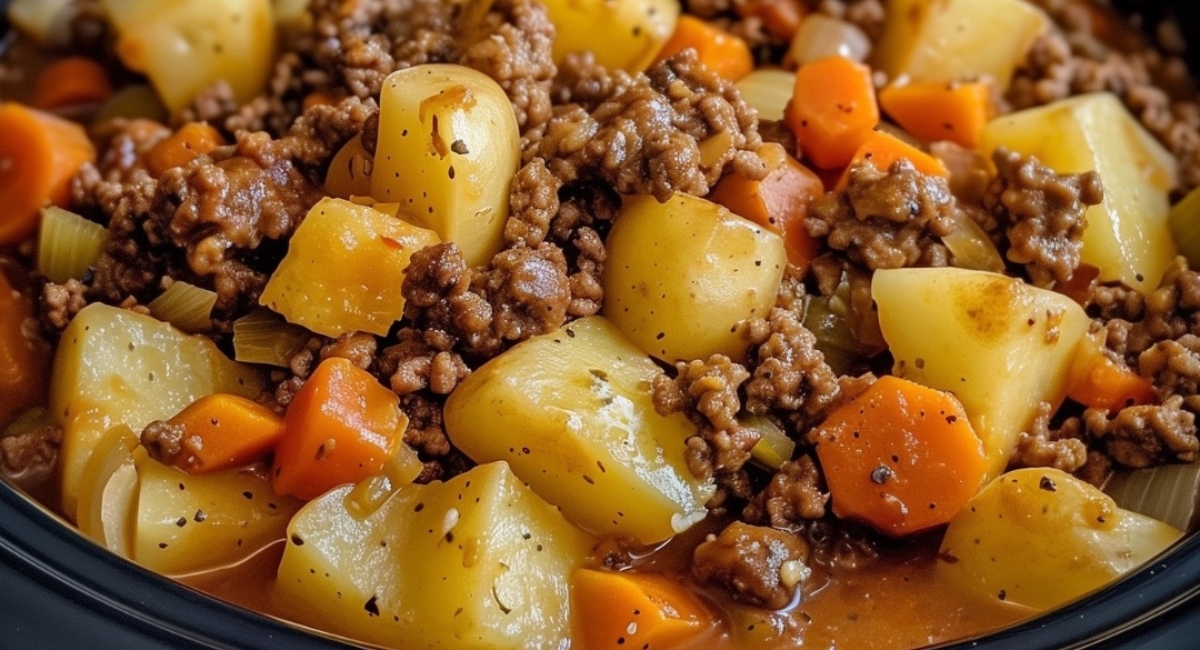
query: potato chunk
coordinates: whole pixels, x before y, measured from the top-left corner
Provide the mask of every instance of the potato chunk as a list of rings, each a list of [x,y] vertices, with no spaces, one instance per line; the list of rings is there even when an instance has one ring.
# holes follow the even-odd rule
[[[787,262],[783,238],[711,201],[678,193],[663,204],[649,196],[627,196],[606,242],[608,256],[602,277],[604,292],[603,314],[644,351],[664,361],[703,359],[717,352],[739,361],[746,357],[746,345],[736,327],[742,320],[766,316],[774,302]]]
[[[1125,108],[1114,94],[1095,92],[993,119],[984,129],[982,150],[990,151],[1000,146],[1035,157],[1058,173],[1098,172],[1104,189],[1104,202],[1087,209],[1081,261],[1099,267],[1101,282],[1119,281],[1144,293],[1154,290],[1177,253],[1168,221],[1170,207],[1168,193],[1176,184],[1177,162]]]
[[[255,399],[263,388],[258,371],[226,358],[210,339],[188,335],[154,318],[94,302],[79,312],[62,334],[51,374],[50,411],[64,430],[59,467],[64,512],[73,517],[77,507],[79,482],[94,447],[108,430],[124,424],[137,433],[153,420],[166,420],[201,396],[221,391]]]
[[[463,381],[448,399],[445,409],[445,430],[455,445],[477,462],[503,460],[542,497],[561,508],[567,518],[591,532],[631,537],[645,544],[665,540],[706,516],[704,505],[713,492],[713,486],[690,475],[684,456],[686,438],[695,434],[695,427],[680,413],[665,418],[654,410],[649,386],[658,369],[651,359],[624,338],[612,324],[596,316],[572,322],[555,332],[530,339],[493,359]]]
[[[558,35],[553,44],[553,55],[556,63],[561,63],[569,53],[591,52],[598,63],[610,69],[620,69],[630,72],[640,72],[648,67],[673,33],[680,13],[680,3],[676,0],[549,0],[545,3],[549,18],[557,29]]]
[[[893,78],[906,77],[913,81],[951,82],[986,75],[994,79],[1002,90],[1007,88],[1017,65],[1021,63],[1032,44],[1050,25],[1047,16],[1033,4],[1020,0],[888,0],[887,19],[883,34],[874,51],[873,61]]]
[[[511,649],[568,647],[570,632],[569,575],[583,563],[595,544],[590,537],[567,522],[557,510],[539,498],[501,462],[479,466],[445,483],[403,485],[372,513],[359,513],[349,507],[352,486],[338,487],[308,504],[292,519],[275,589],[281,600],[303,622],[361,640],[393,648]]]
[[[982,595],[1043,610],[1053,608],[1087,594],[1143,564],[1175,542],[1183,533],[1165,523],[1117,507],[1113,500],[1098,489],[1062,471],[1049,468],[1027,468],[1006,473],[981,490],[950,523],[940,548],[938,570],[950,579]]]
[[[245,103],[261,91],[274,63],[276,32],[271,0],[102,0],[102,4],[118,33],[116,50],[123,63],[132,70],[145,73],[168,109],[174,112],[186,106],[201,91],[219,81],[228,83],[235,102]]]
[[[983,444],[991,479],[1003,471],[1021,432],[1027,430],[1041,401],[1057,406],[1065,399],[1067,377],[1075,352],[1090,323],[1082,307],[1062,294],[1040,289],[1013,278],[987,272],[948,268],[877,270],[872,283],[872,294],[878,306],[880,326],[894,358],[894,374],[930,387],[956,394]]]
[[[423,64],[395,72],[385,79],[381,93],[379,133],[370,181],[371,195],[378,201],[400,203],[400,217],[437,233],[443,241],[456,243],[468,264],[475,266],[486,264],[502,245],[503,228],[508,216],[511,181],[519,166],[520,138],[514,110],[502,88],[487,75],[466,66],[447,64]]]
[[[260,298],[261,304],[282,315],[290,322],[332,338],[356,330],[383,336],[403,314],[404,302],[401,285],[412,254],[421,248],[440,242],[436,233],[413,225],[374,208],[339,199],[324,199],[313,207],[290,240],[288,252],[269,280]]]

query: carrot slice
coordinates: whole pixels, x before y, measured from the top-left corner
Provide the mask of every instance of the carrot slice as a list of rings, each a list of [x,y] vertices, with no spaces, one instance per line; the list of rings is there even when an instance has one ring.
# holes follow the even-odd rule
[[[6,426],[21,413],[30,408],[44,404],[47,396],[51,355],[49,345],[37,336],[26,324],[33,316],[33,303],[28,297],[15,289],[1,269],[0,271],[0,430]]]
[[[82,126],[45,112],[8,101],[0,106],[0,177],[0,246],[14,244],[32,235],[36,228],[39,209],[49,203],[65,207],[68,202],[70,180],[81,166],[95,158],[95,150]]]
[[[907,132],[925,142],[948,140],[970,149],[979,148],[983,128],[995,112],[990,86],[983,82],[915,82],[885,87],[879,94],[879,102],[884,111]]]
[[[31,103],[34,107],[46,110],[74,105],[98,103],[110,97],[114,90],[107,71],[101,64],[90,58],[75,56],[56,61],[45,68],[36,80],[31,99]]]
[[[241,467],[262,459],[274,448],[285,432],[284,419],[268,408],[244,397],[231,394],[218,393],[202,397],[168,420],[170,424],[184,427],[185,452],[176,457],[174,465],[190,473],[197,474]]]
[[[819,168],[830,169],[846,165],[877,124],[880,116],[870,70],[867,66],[846,57],[835,56],[814,61],[800,67],[795,78],[792,98],[785,111],[784,120],[799,140],[803,155]]]
[[[693,16],[684,14],[678,20],[675,30],[658,54],[655,62],[662,61],[688,48],[695,48],[701,62],[720,76],[731,81],[737,81],[751,72],[754,68],[753,54],[744,40]]]
[[[276,448],[272,473],[273,485],[276,492],[309,500],[341,484],[357,482],[380,472],[386,462],[393,457],[407,427],[408,419],[399,409],[397,395],[380,384],[372,375],[343,358],[331,358],[321,362],[289,404],[286,415],[286,431]]]
[[[715,620],[709,608],[694,593],[658,574],[605,571],[579,568],[572,576],[572,596],[578,616],[578,634],[583,650],[589,650],[679,647],[683,643],[696,637],[712,627]]]
[[[144,159],[147,169],[156,178],[169,169],[185,165],[200,155],[209,153],[225,143],[219,132],[214,127],[202,122],[193,122],[184,125],[176,132],[155,144],[145,155]]]
[[[848,183],[850,170],[859,162],[868,162],[881,171],[886,171],[896,162],[902,159],[908,159],[918,171],[926,174],[946,177],[950,176],[948,170],[940,160],[885,131],[875,130],[869,133],[860,147],[855,153],[836,184],[835,189],[843,189]]]
[[[840,517],[861,520],[887,535],[900,537],[946,523],[977,492],[988,469],[982,445],[959,402],[950,394],[893,376],[883,376],[859,396],[832,412],[814,431],[817,453],[830,491],[833,511]]]
[[[1115,412],[1129,406],[1157,403],[1158,397],[1151,381],[1126,366],[1115,363],[1104,352],[1103,333],[1088,335],[1080,345],[1068,373],[1067,396],[1074,401],[1089,407]]]
[[[714,187],[708,198],[732,211],[781,235],[784,239],[788,262],[804,272],[818,251],[819,243],[809,235],[804,223],[809,204],[824,192],[823,182],[816,174],[787,154],[781,144],[765,143],[757,153],[767,165],[768,175],[761,180],[753,180],[734,172],[727,175]]]

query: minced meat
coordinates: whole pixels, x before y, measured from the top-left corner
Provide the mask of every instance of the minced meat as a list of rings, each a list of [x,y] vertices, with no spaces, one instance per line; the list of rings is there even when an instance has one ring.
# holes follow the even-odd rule
[[[728,590],[736,600],[758,607],[779,609],[791,602],[799,584],[808,578],[809,570],[806,564],[810,550],[805,540],[795,534],[767,527],[753,526],[740,522],[733,522],[718,535],[712,536],[697,547],[694,553],[692,571],[698,580],[720,584]]]

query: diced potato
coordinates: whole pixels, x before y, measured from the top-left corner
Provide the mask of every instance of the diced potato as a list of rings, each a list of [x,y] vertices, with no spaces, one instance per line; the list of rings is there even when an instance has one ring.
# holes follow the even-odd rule
[[[1053,608],[1087,594],[1143,564],[1178,540],[1182,532],[1164,523],[1120,508],[1100,490],[1062,471],[1049,468],[1028,468],[1006,473],[985,487],[949,524],[939,554],[938,572],[981,595],[1043,610]]]
[[[1021,63],[1030,47],[1049,25],[1048,17],[1034,5],[1023,0],[887,0],[887,20],[883,35],[877,44],[872,57],[875,65],[887,72],[891,78],[907,77],[912,81],[953,81],[986,75],[992,77],[1002,90],[1007,88],[1017,65]]]
[[[549,18],[557,29],[558,37],[554,40],[553,55],[556,62],[561,64],[567,55],[573,53],[590,52],[594,54],[596,62],[610,69],[620,69],[630,72],[643,71],[650,65],[674,31],[681,9],[679,0],[549,0],[545,3]]]
[[[476,462],[507,461],[517,475],[545,499],[560,507],[567,518],[590,532],[630,537],[647,544],[667,539],[703,518],[714,486],[691,475],[684,457],[686,439],[695,434],[695,427],[679,413],[665,418],[654,410],[649,385],[659,370],[652,360],[624,338],[614,325],[595,315],[569,324],[557,331],[525,341],[483,365],[459,385],[445,405],[445,427],[453,443]]]
[[[402,315],[404,306],[401,285],[412,254],[421,248],[440,242],[437,234],[366,206],[339,199],[323,199],[312,208],[291,239],[288,252],[269,280],[260,298],[260,304],[282,315],[290,322],[331,338],[357,330],[383,336]]]
[[[246,557],[274,541],[283,539],[290,520],[303,504],[300,500],[274,494],[264,471],[232,470],[193,475],[153,460],[140,447],[135,462],[140,483],[137,497],[132,559],[159,573],[177,575],[230,564]]]
[[[1095,93],[1070,98],[1052,104],[1005,115],[990,122],[984,129],[982,149],[988,152],[1000,146],[1035,157],[1058,173],[1098,172],[1104,189],[1104,202],[1088,209],[1081,260],[1099,268],[1101,282],[1119,281],[1144,293],[1154,290],[1177,253],[1168,221],[1170,207],[1168,193],[1177,183],[1177,162],[1127,110],[1116,96],[1109,93]]]
[[[362,144],[361,133],[346,143],[331,160],[323,188],[333,197],[350,200],[353,196],[371,196],[371,175],[373,167],[373,159]]]
[[[747,347],[736,326],[746,319],[766,316],[773,305],[787,262],[782,237],[708,200],[678,193],[664,204],[647,195],[626,197],[606,241],[608,256],[602,277],[604,292],[603,313],[631,340],[651,355],[668,362],[706,358],[718,352],[738,361],[745,359]]]
[[[71,33],[71,23],[76,14],[76,8],[73,0],[13,0],[8,3],[6,16],[13,26],[24,36],[31,39],[43,48],[64,47],[70,45]]]
[[[425,64],[394,72],[385,79],[381,93],[379,133],[371,178],[371,194],[380,202],[399,202],[402,218],[437,232],[443,241],[456,243],[468,265],[485,265],[502,246],[504,225],[508,219],[510,186],[520,160],[520,137],[514,110],[502,88],[486,74],[464,66],[448,64]]]
[[[145,73],[170,111],[175,112],[187,105],[201,91],[220,80],[228,82],[234,98],[239,103],[248,101],[261,91],[274,63],[276,32],[271,0],[102,0],[101,4],[115,27],[118,35],[116,50],[123,63],[132,70]]]
[[[983,443],[988,462],[988,478],[998,476],[1004,469],[1022,431],[1027,431],[1042,401],[1057,407],[1065,399],[1067,377],[1076,349],[1089,328],[1089,319],[1081,307],[1065,295],[1027,285],[1020,280],[993,273],[950,268],[877,270],[872,283],[872,295],[877,304],[880,326],[894,359],[894,374],[929,387],[952,392],[958,397]]]
[[[447,482],[402,486],[376,510],[365,516],[355,516],[346,504],[352,487],[342,486],[309,503],[292,519],[275,589],[280,599],[300,621],[381,646],[397,648],[497,649],[566,648],[570,643],[568,578],[595,546],[590,537],[567,522],[557,510],[539,498],[501,462],[479,466]]]
[[[68,516],[76,514],[80,478],[96,444],[108,430],[124,424],[137,433],[152,421],[169,418],[199,397],[219,391],[254,398],[261,393],[263,384],[257,370],[228,359],[210,339],[188,335],[154,318],[94,302],[79,312],[62,334],[52,370],[50,396],[51,412],[63,429],[63,441],[58,455],[63,509]]]

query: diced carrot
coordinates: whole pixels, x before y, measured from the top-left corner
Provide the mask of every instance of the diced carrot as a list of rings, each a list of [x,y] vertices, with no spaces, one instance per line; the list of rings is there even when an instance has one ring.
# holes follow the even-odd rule
[[[875,130],[870,132],[860,147],[855,153],[834,188],[841,189],[847,185],[851,169],[860,162],[869,162],[882,171],[886,171],[896,162],[904,158],[912,163],[916,170],[925,174],[948,177],[949,173],[944,164],[937,158],[917,148],[894,135],[881,130]]]
[[[1081,263],[1075,270],[1068,282],[1055,286],[1055,290],[1069,297],[1082,306],[1086,307],[1091,294],[1092,286],[1099,277],[1100,269],[1092,264]]]
[[[948,140],[970,149],[979,148],[983,128],[995,112],[991,89],[984,81],[970,82],[916,82],[890,85],[879,92],[879,105],[895,122],[911,135],[925,142]]]
[[[37,78],[32,94],[31,103],[36,108],[47,110],[74,105],[99,103],[113,94],[113,87],[108,73],[102,65],[93,59],[77,56],[73,56],[56,61],[45,68]]]
[[[732,211],[781,235],[784,240],[789,263],[804,272],[819,250],[819,243],[808,234],[804,221],[810,203],[824,192],[824,185],[816,174],[787,154],[781,144],[766,143],[757,152],[767,165],[768,175],[761,180],[753,180],[734,172],[727,175],[714,187],[708,198]]]
[[[399,408],[397,395],[382,385],[371,375],[345,359],[333,357],[325,360],[316,368],[290,403],[285,417],[286,431],[276,448],[272,474],[273,485],[277,493],[311,499],[338,485],[357,482],[380,472],[400,444],[409,420]]]
[[[949,393],[933,389],[893,376],[883,376],[857,397],[832,412],[814,431],[816,451],[830,491],[834,513],[840,517],[860,520],[886,534],[899,537],[946,523],[977,492],[988,470],[982,444],[958,401]]]
[[[720,76],[731,81],[737,81],[751,72],[754,68],[754,60],[749,48],[744,40],[693,16],[684,14],[679,18],[671,38],[666,42],[656,58],[656,63],[689,48],[695,49],[701,62]]]
[[[18,243],[36,230],[38,211],[48,203],[64,207],[68,204],[70,181],[81,165],[95,159],[95,150],[82,126],[39,110],[11,102],[0,104],[0,204],[0,246]]]
[[[185,452],[176,457],[174,464],[181,469],[196,474],[242,467],[265,458],[283,436],[285,429],[284,419],[269,408],[237,395],[218,393],[202,397],[168,420],[170,424],[182,427]]]
[[[202,122],[191,122],[183,126],[176,132],[157,143],[145,154],[144,159],[147,169],[156,178],[169,169],[185,165],[200,155],[209,153],[226,142],[214,127]]]
[[[1115,412],[1128,406],[1157,403],[1158,398],[1151,381],[1125,365],[1116,363],[1105,354],[1103,332],[1089,334],[1078,347],[1068,375],[1067,396],[1072,400],[1085,406]]]
[[[866,65],[845,57],[835,56],[814,61],[800,67],[796,74],[792,98],[785,110],[784,120],[799,140],[803,155],[819,168],[830,169],[846,165],[878,123],[880,116],[870,70]]]
[[[573,611],[578,612],[576,629],[583,650],[627,650],[639,648],[662,648],[677,647],[712,628],[715,620],[710,608],[691,591],[659,574],[578,569],[572,576]]]
[[[756,18],[761,21],[762,26],[769,34],[781,40],[790,41],[798,30],[801,22],[807,13],[807,9],[801,0],[748,0],[735,4],[735,11],[743,18]]]
[[[0,268],[0,430],[6,426],[26,409],[45,404],[47,395],[51,357],[50,346],[36,334],[36,327],[30,327],[34,313],[32,300],[17,290]]]

